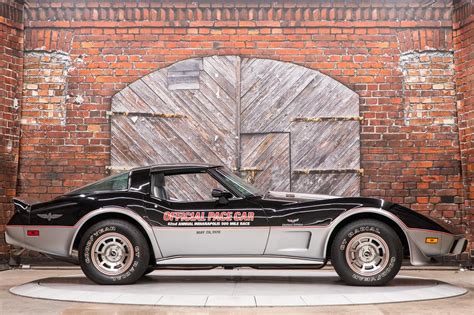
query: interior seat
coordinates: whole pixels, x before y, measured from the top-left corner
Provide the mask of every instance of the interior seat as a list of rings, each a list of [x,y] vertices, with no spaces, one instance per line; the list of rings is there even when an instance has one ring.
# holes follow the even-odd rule
[[[165,178],[164,174],[156,174],[152,177],[153,179],[153,184],[152,182],[153,191],[153,195],[158,198],[164,200],[168,200],[168,195],[165,188]]]

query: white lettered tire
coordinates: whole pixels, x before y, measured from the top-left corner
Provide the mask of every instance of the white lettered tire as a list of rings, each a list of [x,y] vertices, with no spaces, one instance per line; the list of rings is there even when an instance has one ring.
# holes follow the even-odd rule
[[[99,284],[129,284],[133,283],[142,277],[148,267],[150,258],[148,244],[140,230],[132,224],[122,220],[111,219],[99,222],[90,227],[84,234],[81,239],[79,246],[79,259],[81,267],[86,276],[93,281]]]
[[[375,286],[384,285],[395,277],[399,271],[402,263],[403,255],[403,250],[401,241],[395,231],[388,225],[380,221],[371,219],[363,219],[349,223],[340,230],[335,237],[331,245],[331,261],[336,271],[343,281],[350,285],[367,286]]]

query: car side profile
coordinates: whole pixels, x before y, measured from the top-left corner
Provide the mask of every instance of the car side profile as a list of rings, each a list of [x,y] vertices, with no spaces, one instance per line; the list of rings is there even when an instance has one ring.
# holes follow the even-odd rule
[[[398,274],[403,259],[409,258],[412,265],[424,265],[437,262],[442,256],[459,254],[467,248],[467,239],[453,227],[435,219],[429,218],[400,205],[379,199],[360,197],[344,197],[286,192],[272,192],[262,193],[222,166],[203,164],[172,164],[136,168],[104,179],[42,203],[31,204],[15,199],[15,213],[6,227],[6,239],[9,244],[41,252],[58,258],[77,261],[88,278],[99,284],[131,284],[156,268],[211,268],[222,266],[229,268],[243,266],[258,268],[320,268],[330,260],[339,276],[349,285],[384,285]]]

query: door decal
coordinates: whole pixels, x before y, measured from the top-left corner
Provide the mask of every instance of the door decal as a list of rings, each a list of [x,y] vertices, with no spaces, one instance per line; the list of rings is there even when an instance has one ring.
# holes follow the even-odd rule
[[[163,220],[165,221],[167,226],[224,226],[249,226],[251,222],[255,220],[255,213],[252,211],[207,211],[209,212],[201,211],[166,211],[163,215]]]

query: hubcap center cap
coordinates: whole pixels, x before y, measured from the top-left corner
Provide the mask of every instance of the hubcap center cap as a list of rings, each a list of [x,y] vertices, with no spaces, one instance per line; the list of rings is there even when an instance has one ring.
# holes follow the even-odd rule
[[[105,250],[105,260],[106,260],[112,263],[116,263],[122,260],[124,256],[124,251],[122,247],[118,245],[109,245]]]
[[[375,250],[369,246],[365,246],[359,249],[359,258],[364,262],[368,262],[372,261],[375,257]]]

